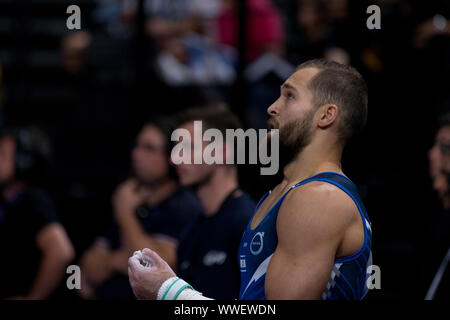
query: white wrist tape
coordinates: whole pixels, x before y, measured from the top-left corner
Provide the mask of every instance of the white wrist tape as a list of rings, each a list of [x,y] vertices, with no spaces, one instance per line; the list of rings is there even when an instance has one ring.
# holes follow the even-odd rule
[[[203,296],[202,293],[199,292],[192,289],[186,289],[182,291],[178,297],[177,300],[213,300],[213,299],[206,297]]]
[[[187,283],[182,279],[175,277],[173,277],[168,279],[163,283],[158,292],[157,300],[211,300],[210,298],[204,297],[201,293],[196,291]]]

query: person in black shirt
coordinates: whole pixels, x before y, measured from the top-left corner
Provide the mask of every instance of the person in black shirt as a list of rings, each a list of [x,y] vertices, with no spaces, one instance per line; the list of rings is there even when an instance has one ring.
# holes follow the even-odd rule
[[[40,176],[50,155],[50,144],[45,134],[36,128],[23,128],[21,129],[5,129],[0,135],[0,299],[45,299],[50,297],[60,283],[66,271],[66,267],[74,257],[74,249],[62,225],[58,222],[56,211],[50,198],[44,191],[34,186],[42,177]]]
[[[85,298],[110,299],[135,299],[128,281],[127,270],[127,259],[134,251],[144,247],[150,247],[164,257],[169,264],[175,266],[177,248],[180,236],[185,228],[195,220],[200,214],[202,209],[198,200],[192,190],[178,187],[175,170],[170,164],[169,159],[171,126],[169,119],[160,117],[152,120],[145,124],[138,136],[132,154],[132,163],[134,176],[118,186],[112,198],[114,221],[105,233],[99,237],[83,256],[81,260],[82,278],[82,286],[81,295]]]
[[[240,275],[238,260],[238,248],[245,229],[255,207],[254,201],[243,191],[239,189],[236,165],[226,164],[178,164],[177,170],[181,184],[194,187],[204,209],[204,213],[186,233],[183,237],[178,249],[177,269],[178,275],[206,296],[216,299],[234,299],[239,297]],[[236,129],[240,127],[238,119],[224,106],[211,106],[204,109],[192,109],[181,115],[179,121],[180,127],[189,131],[192,137],[194,136],[194,121],[202,121],[203,129],[217,128],[225,135],[225,129]],[[229,146],[224,146],[225,151]]]
[[[448,260],[450,252],[450,152],[450,114],[445,114],[440,119],[440,125],[436,136],[435,143],[428,153],[430,164],[429,170],[433,183],[433,188],[438,194],[442,209],[437,215],[433,215],[430,220],[425,231],[425,236],[422,242],[421,249],[421,288],[420,293],[424,295],[426,300],[447,300],[450,296],[449,290],[450,278],[450,264]]]

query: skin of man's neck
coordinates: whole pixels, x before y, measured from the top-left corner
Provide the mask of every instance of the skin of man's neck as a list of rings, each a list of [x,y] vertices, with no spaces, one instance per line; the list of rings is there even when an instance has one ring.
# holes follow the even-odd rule
[[[343,150],[343,146],[327,142],[329,138],[324,135],[315,138],[289,163],[284,168],[283,172],[284,174],[283,185],[293,185],[312,176],[321,172],[329,171],[341,173],[342,175],[341,162],[342,154]]]
[[[238,183],[237,170],[235,167],[230,167],[222,166],[213,171],[211,178],[210,178],[208,182],[198,188],[197,193],[204,210],[204,214],[207,216],[212,216],[216,214],[223,202],[230,193],[231,192],[238,187]]]

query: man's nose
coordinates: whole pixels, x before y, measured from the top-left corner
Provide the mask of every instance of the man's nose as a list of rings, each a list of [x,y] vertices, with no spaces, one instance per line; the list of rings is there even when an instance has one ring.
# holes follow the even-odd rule
[[[279,112],[278,99],[267,109],[267,113],[271,116],[274,116],[279,114]]]

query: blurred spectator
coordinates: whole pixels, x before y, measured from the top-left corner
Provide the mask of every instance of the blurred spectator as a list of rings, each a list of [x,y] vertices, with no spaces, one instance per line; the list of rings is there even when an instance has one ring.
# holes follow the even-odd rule
[[[88,32],[82,31],[78,31],[80,32],[70,33],[63,38],[61,45],[61,53],[62,65],[65,71],[70,75],[75,76],[79,75],[85,66],[85,59],[84,55],[91,42],[91,36]]]
[[[206,1],[193,0],[144,0],[144,10],[146,17],[146,30],[147,34],[156,40],[159,45],[163,47],[166,40],[171,38],[180,36],[184,34],[188,28],[189,22],[188,17],[193,4],[202,3],[206,3]],[[123,0],[122,12],[123,18],[129,25],[134,26],[137,18],[138,0]]]
[[[127,261],[134,251],[147,247],[153,249],[173,267],[176,262],[176,251],[182,231],[200,215],[201,207],[195,195],[187,189],[178,187],[174,169],[169,163],[171,126],[169,120],[165,118],[155,118],[144,125],[137,138],[132,154],[133,176],[118,187],[112,198],[115,222],[87,251],[81,259],[81,263],[83,279],[82,294],[85,298],[112,299],[133,299],[134,295],[129,285],[127,273]]]
[[[3,114],[4,110],[3,103],[4,103],[3,84],[3,71],[1,61],[0,59],[0,126],[3,126],[4,116]]]
[[[182,35],[186,30],[189,25],[189,20],[193,12],[199,12],[205,15],[213,15],[217,9],[219,0],[144,0],[143,10],[146,17],[146,31],[149,36],[154,38],[158,41],[162,41],[166,38]],[[129,36],[136,30],[137,15],[139,0],[96,0],[97,6],[93,13],[93,18],[94,22],[104,27],[107,33],[116,38]]]
[[[350,59],[349,54],[343,47],[345,43],[344,35],[348,36],[349,31],[347,26],[348,10],[348,1],[344,0],[323,1],[307,0],[297,0],[296,19],[297,25],[296,30],[288,40],[288,58],[292,63],[297,64],[314,57],[324,57],[326,59],[348,64]]]
[[[269,118],[267,111],[267,106],[271,105],[279,96],[280,92],[280,87],[285,80],[294,72],[296,66],[294,66],[280,57],[271,53],[266,53],[260,57],[255,61],[248,65],[244,72],[244,76],[246,81],[246,94],[245,117],[246,123],[249,127],[261,129],[267,128],[267,122]]]
[[[44,124],[54,144],[55,150],[55,173],[60,201],[65,207],[65,217],[69,219],[68,228],[76,245],[80,245],[80,253],[88,245],[95,232],[95,223],[88,227],[90,237],[78,237],[76,230],[84,228],[83,221],[90,216],[90,211],[83,208],[103,207],[107,203],[113,188],[129,172],[129,146],[139,128],[135,99],[132,94],[136,88],[130,51],[126,41],[112,40],[97,32],[89,33],[84,30],[79,32],[73,31],[65,34],[60,43],[60,59],[52,71],[45,74],[37,73],[35,77],[41,79],[43,96],[37,101],[36,111],[30,110],[24,113],[24,118],[34,120]],[[35,89],[37,93],[42,88],[36,84]],[[96,221],[105,221],[101,215]],[[105,208],[102,212],[111,212]]]
[[[432,17],[420,23],[416,28],[414,36],[413,43],[416,48],[422,48],[426,46],[428,42],[434,37],[439,36],[450,36],[450,20],[446,19],[443,15],[437,14]]]
[[[284,59],[285,53],[284,24],[278,8],[273,4],[272,0],[256,1],[247,1],[246,10],[246,58],[247,66],[244,72],[244,76],[246,87],[245,115],[245,122],[249,127],[262,129],[267,127],[268,114],[266,110],[268,105],[272,104],[279,96],[279,89],[281,85],[294,70],[295,66]],[[238,47],[239,31],[238,2],[233,0],[224,0],[222,13],[218,20],[219,41]]]
[[[277,9],[270,0],[247,0],[246,25],[246,46],[245,50],[246,54],[245,58],[247,62],[252,62],[263,54],[269,52],[281,55],[284,50],[284,43],[282,18]],[[217,21],[218,27],[218,39],[219,43],[229,45],[237,49],[239,42],[239,23],[238,0],[222,0],[222,9]]]
[[[450,152],[447,148],[450,146],[450,113],[441,118],[438,131],[437,132],[434,145],[429,151],[428,155],[429,159],[429,172],[433,182],[433,189],[437,192],[443,208],[446,209],[450,209],[450,193],[448,189],[445,172],[444,162],[443,160],[444,154]]]
[[[450,189],[449,185],[450,179],[450,113],[441,117],[438,131],[436,137],[435,144],[429,152],[430,172],[433,182],[433,187],[437,192],[441,201],[443,209],[438,215],[434,215],[426,230],[424,242],[422,250],[422,268],[423,296],[427,295],[427,299],[444,300],[449,298],[450,280],[450,269],[448,265],[443,264],[446,257],[448,262],[448,252],[450,249]]]
[[[0,135],[0,281],[0,298],[15,299],[46,299],[55,291],[66,272],[66,266],[74,257],[74,249],[63,227],[58,221],[55,209],[49,196],[35,185],[42,182],[42,173],[50,156],[50,145],[45,133],[34,128],[11,129],[5,129]]]
[[[229,48],[215,44],[209,39],[199,34],[191,33],[181,38],[177,38],[173,39],[167,43],[165,49],[158,55],[156,63],[158,71],[163,80],[166,84],[171,86],[190,85],[230,85],[235,79],[235,73],[236,57],[234,52]]]
[[[92,19],[94,24],[101,27],[99,28],[113,38],[126,38],[130,37],[132,31],[125,22],[122,16],[123,0],[95,0],[96,4],[96,8],[92,13]]]
[[[156,62],[158,71],[165,83],[172,86],[183,85],[204,85],[208,86],[217,85],[230,85],[235,79],[235,70],[237,63],[237,58],[236,53],[231,47],[219,44],[217,38],[214,26],[214,22],[219,12],[220,7],[220,3],[216,1],[194,0],[187,5],[184,18],[184,26],[181,32],[177,33],[173,32],[171,37],[166,34],[163,43],[159,37],[159,43],[161,51],[157,58]],[[150,31],[149,35],[155,35],[155,31]],[[157,21],[150,24],[162,23],[159,19]]]
[[[153,41],[155,50],[151,53],[156,56],[156,70],[163,82],[170,86],[205,85],[215,85],[230,84],[235,78],[236,53],[231,49],[217,43],[214,28],[214,22],[220,9],[220,0],[147,0],[143,2],[146,18],[146,33]],[[138,0],[128,0],[123,2],[123,18],[131,25],[135,25]]]
[[[323,5],[321,1],[301,0],[297,0],[296,20],[297,24],[297,29],[288,43],[288,50],[290,59],[294,64],[298,64],[306,60],[310,57],[318,57],[322,56],[325,49],[329,42],[329,31],[326,24],[326,18]]]
[[[177,171],[182,185],[194,187],[204,209],[204,213],[184,235],[178,250],[178,261],[177,265],[178,275],[206,296],[218,299],[237,299],[239,294],[240,279],[239,266],[236,262],[240,241],[254,209],[255,204],[247,194],[239,188],[237,170],[236,165],[214,164],[178,164]],[[213,128],[218,129],[225,136],[226,129],[236,129],[240,127],[237,117],[233,114],[223,105],[188,110],[180,116],[179,127],[188,131],[191,137],[194,137],[194,121],[202,121],[202,130]],[[203,142],[203,146],[196,141],[189,140],[188,145],[192,150],[191,157],[194,152],[202,152],[208,143]],[[224,159],[230,156],[230,145],[225,145],[219,149],[224,150]]]

